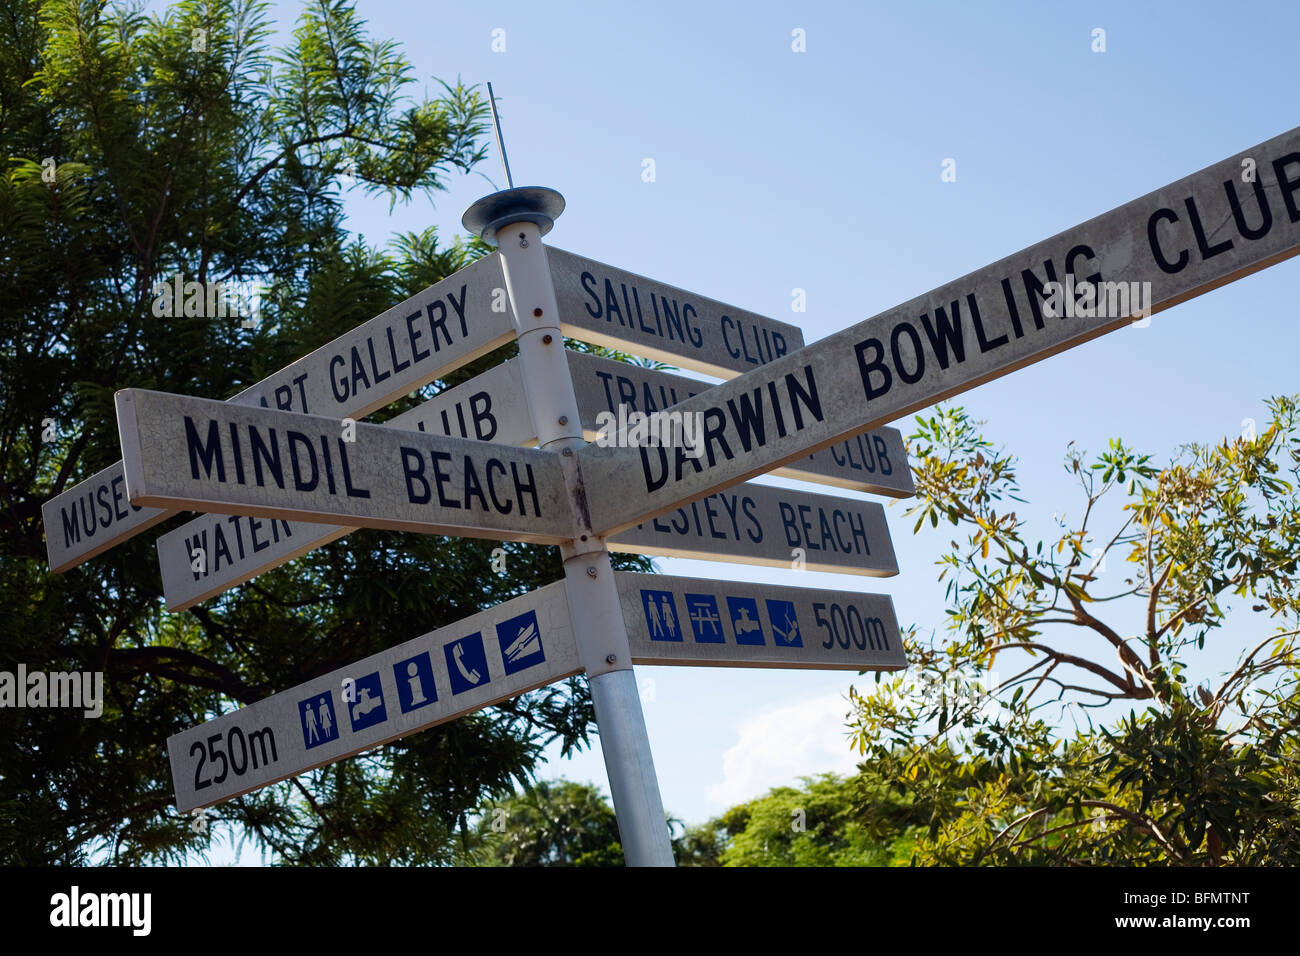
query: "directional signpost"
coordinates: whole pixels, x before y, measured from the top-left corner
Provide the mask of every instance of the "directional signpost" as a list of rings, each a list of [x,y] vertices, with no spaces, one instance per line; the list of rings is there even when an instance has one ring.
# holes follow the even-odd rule
[[[502,309],[493,310],[494,291],[504,287],[498,259],[483,258],[236,395],[230,403],[341,417],[361,417],[510,341],[514,331],[509,315]],[[51,570],[63,572],[172,516],[176,512],[127,502],[123,464],[119,462],[49,500],[42,508]]]
[[[123,461],[46,504],[44,514],[52,568],[67,569],[184,507],[208,513],[158,540],[168,603],[185,607],[361,526],[558,544],[564,580],[175,736],[167,742],[180,810],[221,801],[579,672],[588,679],[625,852],[632,865],[672,865],[671,848],[632,668],[634,664],[894,670],[907,666],[893,603],[888,596],[613,572],[609,549],[877,575],[896,573],[894,550],[878,503],[742,483],[764,472],[897,497],[913,493],[905,452],[892,420],[1300,253],[1300,129],[1294,130],[805,348],[799,329],[541,244],[564,204],[552,189],[512,187],[473,204],[463,223],[500,249],[225,403],[129,388],[118,395]],[[520,357],[380,426],[339,420],[375,410],[514,337]],[[564,351],[564,335],[635,352],[731,381],[714,385]],[[694,426],[691,439],[660,441],[644,424],[650,412]],[[1258,176],[1240,178],[1244,159]]]
[[[166,743],[180,812],[207,806],[346,757],[490,705],[581,671],[563,584],[558,582],[414,639],[171,737]]]
[[[703,456],[668,455],[663,448],[585,447],[579,455],[586,484],[610,491],[589,500],[593,531],[612,534],[718,490],[837,443],[1130,323],[1143,302],[1152,314],[1300,253],[1300,129],[1295,129],[1154,192],[677,405],[674,411],[705,416]],[[1259,171],[1253,183],[1242,183],[1243,158]],[[1051,296],[1048,283],[1064,284],[1067,296]]]
[[[126,485],[132,502],[277,518],[346,520],[353,526],[521,540],[555,544],[572,537],[572,518],[558,457],[536,449],[516,448],[364,424],[341,428],[338,420],[129,388],[117,393],[118,422],[126,466]]]
[[[898,671],[907,665],[892,600],[888,596],[621,572],[616,575],[634,664]]]

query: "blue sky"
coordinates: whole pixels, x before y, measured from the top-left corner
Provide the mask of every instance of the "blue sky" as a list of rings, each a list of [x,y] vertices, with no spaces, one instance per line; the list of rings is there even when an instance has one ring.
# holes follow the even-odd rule
[[[495,84],[516,184],[553,186],[569,203],[548,243],[800,326],[809,343],[1293,127],[1296,49],[1300,5],[1263,2],[1243,17],[1211,3],[801,3],[786,2],[625,4],[502,2],[486,5],[360,0],[375,36],[398,38],[420,77]],[[1244,418],[1265,421],[1264,397],[1297,389],[1295,291],[1300,260],[1292,260],[1155,316],[1147,328],[1126,328],[967,393],[958,400],[987,423],[986,434],[1021,458],[1020,476],[1039,533],[1050,534],[1052,512],[1077,513],[1081,498],[1061,465],[1068,441],[1095,452],[1117,434],[1163,463],[1182,442],[1236,436]],[[646,717],[666,809],[692,823],[803,774],[853,768],[842,725],[847,687],[871,680],[840,672],[642,668]],[[886,509],[902,573],[884,581],[663,559],[665,573],[891,593],[902,622],[941,629],[945,606],[935,564],[952,534],[943,528],[913,536],[901,504]],[[372,242],[433,223],[450,239],[466,206],[494,188],[481,175],[450,180],[448,192],[395,208],[353,192],[348,224]],[[571,760],[553,759],[541,774],[606,783],[598,747]],[[1234,635],[1209,663],[1227,663],[1241,648]],[[277,3],[274,14],[287,26],[300,4]],[[795,288],[807,290],[807,312],[790,310]],[[505,185],[495,153],[481,172]],[[942,162],[956,160],[956,182],[941,182]],[[792,52],[793,30],[805,30],[807,52]],[[1105,29],[1106,52],[1092,52],[1094,28]],[[505,52],[492,52],[493,30],[505,30]],[[642,181],[643,160],[654,159],[655,182]]]

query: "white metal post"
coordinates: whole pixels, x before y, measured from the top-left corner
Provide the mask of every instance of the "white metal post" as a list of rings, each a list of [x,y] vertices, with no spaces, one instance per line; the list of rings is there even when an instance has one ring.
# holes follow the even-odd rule
[[[587,674],[623,849],[629,866],[674,866],[671,842],[655,771],[617,590],[605,541],[590,533],[585,492],[574,451],[585,441],[564,345],[554,287],[541,236],[564,206],[561,196],[551,190],[520,187],[480,199],[465,215],[465,225],[498,244],[511,308],[515,320],[525,392],[537,431],[539,447],[560,454],[575,520],[575,538],[563,548],[566,587],[581,659]]]

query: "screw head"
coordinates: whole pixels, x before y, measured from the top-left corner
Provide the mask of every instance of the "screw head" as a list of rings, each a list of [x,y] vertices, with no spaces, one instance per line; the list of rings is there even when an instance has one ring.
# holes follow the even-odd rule
[[[592,578],[597,577],[597,571],[595,567],[588,566],[587,571],[587,575]]]
[[[551,344],[553,340],[552,335],[548,333],[543,336],[542,340],[544,344]]]
[[[543,314],[543,310],[539,307],[533,310],[534,317],[540,318]]]
[[[560,416],[558,419],[558,423],[563,426],[568,424],[568,420],[567,416]]]
[[[574,454],[572,448],[567,447],[562,450],[562,455],[566,457],[570,457]]]
[[[607,655],[605,659],[607,664],[613,664],[617,661],[616,655],[611,653]]]

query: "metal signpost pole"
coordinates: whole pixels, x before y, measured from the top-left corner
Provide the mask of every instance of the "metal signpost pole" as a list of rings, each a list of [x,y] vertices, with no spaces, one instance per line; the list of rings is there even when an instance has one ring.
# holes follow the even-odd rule
[[[672,849],[641,706],[619,594],[605,541],[591,533],[585,490],[577,466],[576,449],[584,445],[583,427],[566,356],[554,285],[541,238],[564,208],[563,196],[551,189],[529,187],[504,190],[479,200],[463,215],[464,226],[498,247],[509,300],[515,322],[526,398],[534,420],[539,447],[560,454],[574,516],[574,539],[562,547],[566,585],[580,657],[588,678],[622,844],[630,866],[674,866]]]

